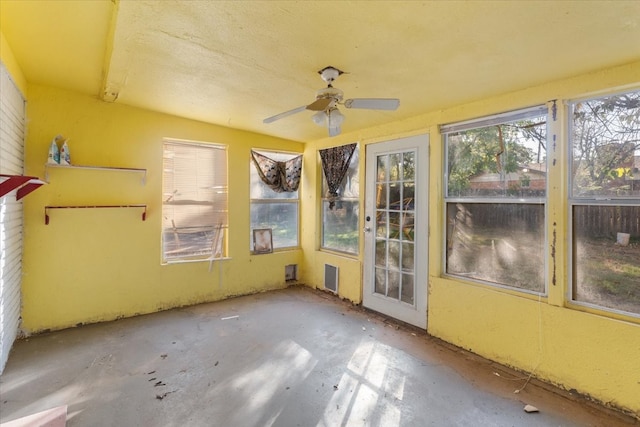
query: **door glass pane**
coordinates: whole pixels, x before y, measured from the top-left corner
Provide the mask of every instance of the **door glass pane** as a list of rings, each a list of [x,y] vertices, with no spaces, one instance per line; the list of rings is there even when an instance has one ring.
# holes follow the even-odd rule
[[[400,281],[400,273],[397,271],[388,270],[388,291],[387,296],[394,299],[399,299]]]
[[[403,215],[402,232],[402,240],[406,240],[413,241],[414,239],[414,213],[406,213]]]
[[[401,154],[393,154],[389,156],[389,181],[395,181],[399,180],[402,175],[401,170],[402,163],[401,162]]]
[[[396,183],[389,183],[389,209],[396,210],[400,210],[401,190],[401,186]]]
[[[415,190],[414,192],[415,184],[412,182],[405,182],[403,185],[403,199],[404,209],[408,209],[412,210],[414,207],[414,196]]]
[[[403,180],[413,180],[415,176],[415,169],[414,165],[415,153],[413,152],[406,152],[403,156]]]
[[[389,212],[389,238],[394,239],[399,239],[400,231],[400,218],[401,214],[398,212]]]
[[[400,246],[398,241],[389,240],[387,243],[389,248],[388,252],[388,256],[387,263],[388,267],[398,269],[400,268]]]
[[[385,181],[387,177],[387,166],[388,160],[387,156],[378,156],[377,161],[377,174],[376,172],[377,181],[380,182]]]
[[[414,276],[411,274],[403,274],[402,279],[402,286],[401,301],[413,305],[414,303]]]
[[[387,213],[384,211],[378,211],[377,213],[376,230],[376,237],[380,237],[385,238],[387,237],[387,232],[388,228],[387,221]]]
[[[376,240],[376,254],[375,265],[378,266],[382,266],[382,267],[386,266],[386,240],[378,240],[380,239]]]
[[[376,268],[375,271],[375,293],[386,295],[386,270],[382,268]]]
[[[414,244],[412,243],[402,242],[402,270],[405,271],[413,272],[414,268]]]
[[[386,209],[387,207],[387,184],[383,183],[381,183],[377,185],[376,203],[376,208],[381,209]]]

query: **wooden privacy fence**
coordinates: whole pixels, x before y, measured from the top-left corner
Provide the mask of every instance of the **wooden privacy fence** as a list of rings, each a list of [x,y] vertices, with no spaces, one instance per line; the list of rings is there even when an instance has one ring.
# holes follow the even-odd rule
[[[455,222],[459,226],[465,227],[466,226],[484,228],[508,228],[531,231],[536,230],[541,230],[544,225],[544,215],[545,209],[543,204],[519,204],[465,203],[452,203],[448,205],[448,215],[449,223]]]
[[[615,238],[618,232],[627,233],[634,237],[640,237],[640,206],[611,206],[589,205],[576,205],[573,209],[573,215],[574,229],[579,235],[587,237],[608,237]]]
[[[538,204],[449,203],[448,208],[448,224],[465,227],[496,228],[526,230],[540,230],[544,225],[544,205]],[[574,205],[573,210],[573,222],[575,232],[584,237],[600,237],[615,238],[618,232],[627,233],[633,238],[640,238],[640,206]]]

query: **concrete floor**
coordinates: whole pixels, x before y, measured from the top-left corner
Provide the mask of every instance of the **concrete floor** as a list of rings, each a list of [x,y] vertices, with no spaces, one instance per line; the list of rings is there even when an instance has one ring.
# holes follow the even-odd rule
[[[61,405],[68,405],[68,426],[524,426],[633,426],[634,420],[566,395],[506,368],[430,338],[424,333],[388,320],[322,292],[301,288],[288,289],[45,334],[16,342],[0,382],[0,421],[5,422]],[[540,413],[526,413],[523,409],[527,403],[539,407]]]

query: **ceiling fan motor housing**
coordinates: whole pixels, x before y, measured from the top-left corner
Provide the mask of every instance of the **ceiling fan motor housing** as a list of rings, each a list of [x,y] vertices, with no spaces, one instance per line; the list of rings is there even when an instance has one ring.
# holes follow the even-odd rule
[[[327,109],[334,107],[340,102],[342,101],[343,97],[343,91],[340,89],[329,86],[329,87],[321,89],[316,92],[316,99],[331,99],[332,101],[327,107]]]
[[[324,81],[328,83],[330,85],[339,75],[343,73],[344,72],[332,66],[328,66],[323,69],[319,71],[319,73]]]

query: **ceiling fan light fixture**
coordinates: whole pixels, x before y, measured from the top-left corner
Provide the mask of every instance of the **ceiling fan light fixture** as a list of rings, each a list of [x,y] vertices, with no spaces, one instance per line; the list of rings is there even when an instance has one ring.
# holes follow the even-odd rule
[[[326,126],[327,116],[325,112],[326,111],[319,111],[314,114],[311,117],[314,123],[319,126]]]
[[[336,108],[331,108],[326,112],[327,118],[327,126],[329,134],[331,137],[339,135],[341,132],[341,126],[344,121],[344,117],[340,111]]]
[[[328,132],[330,137],[333,137],[339,135],[341,132],[341,128],[339,127],[335,127],[333,128],[328,128]]]
[[[328,126],[329,127],[340,127],[344,121],[344,115],[336,108],[332,108],[327,112]]]

